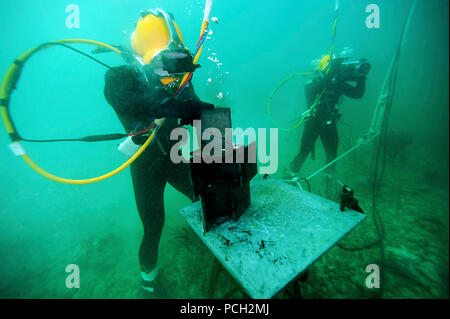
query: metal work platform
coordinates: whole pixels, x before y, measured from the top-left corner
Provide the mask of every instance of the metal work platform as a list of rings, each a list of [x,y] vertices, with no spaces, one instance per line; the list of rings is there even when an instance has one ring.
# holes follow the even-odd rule
[[[259,299],[270,298],[303,273],[317,260],[367,217],[347,208],[345,212],[340,212],[338,204],[272,178],[264,179],[259,175],[251,181],[251,205],[237,221],[229,220],[222,224],[203,234],[201,205],[199,201],[181,209],[180,212],[194,231],[220,262],[251,298]]]

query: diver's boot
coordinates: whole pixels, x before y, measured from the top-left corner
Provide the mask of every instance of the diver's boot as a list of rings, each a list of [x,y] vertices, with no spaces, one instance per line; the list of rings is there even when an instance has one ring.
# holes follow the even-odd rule
[[[159,272],[158,268],[156,268],[149,272],[141,272],[142,291],[146,298],[157,299],[165,299],[169,298],[169,292],[167,288],[166,289],[167,281],[164,272],[165,271]]]
[[[284,172],[283,177],[283,181],[289,183],[302,189],[301,185],[300,184],[300,179],[295,173],[288,169],[285,169]]]
[[[157,267],[155,267],[155,269],[149,272],[146,272],[142,271],[141,273],[142,285],[142,289],[147,292],[150,293],[154,293],[155,291],[155,284],[159,271]]]
[[[283,175],[283,179],[286,180],[293,180],[297,178],[298,180],[298,177],[294,172],[289,169],[286,168],[284,171]]]

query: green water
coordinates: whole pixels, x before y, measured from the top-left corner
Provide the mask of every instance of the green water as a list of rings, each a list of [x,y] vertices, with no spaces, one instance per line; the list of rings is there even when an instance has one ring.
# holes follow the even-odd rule
[[[0,298],[141,298],[138,253],[142,230],[135,204],[129,169],[101,183],[77,186],[55,183],[35,173],[8,149],[9,139],[4,131],[0,136],[0,284]],[[449,240],[448,147],[448,0],[418,0],[401,56],[395,96],[389,121],[389,143],[384,178],[376,200],[385,227],[384,298],[448,298]],[[211,16],[219,18],[219,23],[209,25],[213,33],[206,43],[193,82],[200,98],[215,105],[231,107],[233,127],[274,128],[266,112],[267,99],[274,88],[292,73],[313,70],[311,62],[329,51],[334,11],[334,0],[222,1],[214,0]],[[11,114],[22,136],[35,139],[74,137],[123,131],[119,121],[103,96],[105,68],[69,50],[58,47],[40,52],[27,63],[11,102]],[[193,50],[199,35],[204,3],[198,0],[131,1],[73,1],[80,7],[80,29],[67,29],[65,22],[67,1],[4,1],[0,5],[0,73],[4,74],[17,56],[43,42],[68,38],[82,38],[127,45],[141,9],[160,7],[172,12],[183,33],[186,45]],[[368,29],[365,24],[367,2],[341,0],[336,35],[336,53],[351,46],[354,58],[367,58],[372,65],[364,97],[358,100],[345,99],[341,108],[343,115],[339,124],[340,153],[351,147],[359,137],[367,132],[386,71],[395,52],[411,1],[373,0],[380,8],[380,29]],[[170,290],[169,298],[206,298],[214,257],[189,228],[177,211],[190,201],[168,185],[165,194],[166,222],[160,247],[159,266]],[[301,286],[304,298],[373,298],[378,293],[365,287],[366,265],[381,262],[378,247],[349,253],[335,246],[310,269],[308,281]],[[98,143],[22,143],[27,151],[40,166],[59,176],[78,179],[101,175],[119,166],[124,160],[114,141]],[[361,206],[370,214],[372,145],[362,147],[338,163],[336,176],[354,189]],[[273,98],[273,110],[276,120],[290,125],[304,108],[304,78],[299,77],[284,85]],[[279,130],[279,167],[275,176],[279,178],[298,151],[302,128],[286,132]],[[347,246],[359,246],[376,239],[376,230],[369,218],[343,241]],[[323,149],[319,141],[316,145],[316,160],[308,159],[300,174],[306,177],[324,164]],[[66,266],[70,264],[80,265],[81,280],[79,289],[66,289]],[[219,278],[217,296],[223,295],[237,284],[223,272]],[[311,181],[312,192],[325,196],[322,175]],[[122,64],[119,57],[110,54],[98,57],[110,65]],[[217,57],[223,66],[213,63],[206,57]],[[91,47],[80,45],[80,49],[88,53]],[[279,293],[278,298],[290,297],[285,293]],[[225,98],[216,98],[221,91]],[[238,291],[232,297],[242,297]]]

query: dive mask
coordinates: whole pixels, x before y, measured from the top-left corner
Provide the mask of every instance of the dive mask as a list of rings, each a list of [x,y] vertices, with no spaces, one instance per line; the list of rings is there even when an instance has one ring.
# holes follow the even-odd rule
[[[194,71],[201,66],[193,63],[193,56],[188,50],[172,50],[166,49],[161,51],[156,55],[153,58],[150,64],[143,66],[143,71],[147,79],[154,78],[158,78],[163,87],[169,90],[178,89],[184,75],[186,73]]]
[[[174,50],[166,49],[161,51],[156,55],[153,58],[150,64],[143,68],[161,77],[184,75],[184,73],[196,71],[195,70],[201,66],[193,63],[193,57],[190,51],[186,50]]]

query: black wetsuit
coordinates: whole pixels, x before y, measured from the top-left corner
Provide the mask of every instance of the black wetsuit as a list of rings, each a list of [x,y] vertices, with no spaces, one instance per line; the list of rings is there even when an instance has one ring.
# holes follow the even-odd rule
[[[325,149],[327,164],[337,157],[338,143],[338,135],[336,123],[340,116],[336,107],[343,95],[357,99],[361,98],[364,94],[366,77],[362,77],[356,81],[356,86],[352,86],[348,82],[342,81],[334,83],[323,77],[318,77],[308,82],[305,87],[305,92],[308,109],[313,104],[315,100],[325,88],[325,92],[309,117],[305,122],[299,153],[294,159],[291,164],[291,171],[296,172],[300,170],[308,155],[313,152],[315,143],[319,136]],[[335,166],[333,165],[329,168],[329,172],[334,172]]]
[[[141,79],[139,73],[129,66],[122,66],[108,70],[105,76],[104,96],[114,109],[127,132],[133,131],[140,122],[145,127],[149,127],[155,118],[169,117],[159,131],[156,141],[145,150],[131,166],[131,173],[136,203],[143,226],[144,234],[140,247],[139,254],[141,269],[146,272],[153,270],[157,263],[158,248],[165,218],[164,205],[164,190],[167,182],[193,201],[193,190],[190,178],[189,165],[184,163],[176,164],[172,163],[169,156],[171,147],[178,141],[171,141],[169,137],[172,129],[179,127],[177,118],[179,116],[173,107],[161,107],[161,102],[170,96],[160,84],[158,79],[151,80],[150,89]],[[179,100],[184,101],[188,100],[199,101],[195,93],[191,83],[189,83]]]

